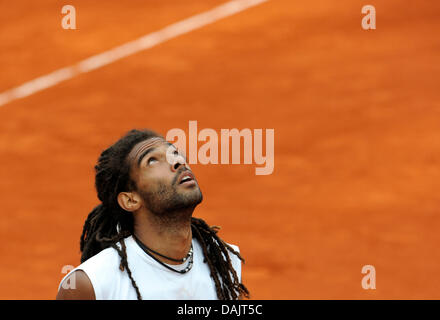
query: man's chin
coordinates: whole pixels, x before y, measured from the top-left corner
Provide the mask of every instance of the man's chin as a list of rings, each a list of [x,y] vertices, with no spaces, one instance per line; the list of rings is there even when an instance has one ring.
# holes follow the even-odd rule
[[[159,217],[168,217],[183,214],[187,211],[187,213],[195,209],[196,206],[202,202],[203,198],[202,193],[197,184],[196,186],[189,188],[183,188],[175,187],[172,193],[164,197],[160,197],[148,195],[142,195],[144,202],[148,204],[147,206],[150,212]],[[183,211],[180,214],[179,211]]]
[[[192,198],[196,199],[199,198],[203,199],[203,197],[200,189],[196,182],[192,185],[182,185],[182,187],[176,189],[176,192],[181,195],[181,196],[189,199]],[[192,182],[194,181],[189,181]]]
[[[185,196],[185,201],[188,206],[194,206],[194,207],[201,203],[203,199],[203,196],[199,188],[196,188],[192,190],[187,190],[189,191]]]

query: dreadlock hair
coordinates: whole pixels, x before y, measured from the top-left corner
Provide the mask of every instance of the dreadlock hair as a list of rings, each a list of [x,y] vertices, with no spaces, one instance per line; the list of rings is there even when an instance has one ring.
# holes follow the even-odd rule
[[[126,271],[136,292],[138,300],[142,299],[139,289],[128,265],[126,247],[124,238],[133,235],[134,223],[133,214],[122,209],[117,202],[117,197],[120,192],[134,190],[135,186],[130,177],[130,165],[126,160],[127,156],[136,144],[147,139],[161,136],[150,130],[131,130],[114,144],[102,152],[95,167],[95,186],[100,203],[89,214],[84,224],[82,234],[80,239],[81,263],[105,249],[111,247],[117,251],[121,259],[119,267],[121,271]],[[237,299],[242,296],[249,299],[249,291],[239,280],[236,272],[232,266],[228,251],[235,255],[244,263],[244,260],[239,253],[217,236],[218,226],[209,227],[202,219],[191,217],[191,225],[193,235],[199,242],[202,248],[204,256],[204,262],[208,264],[211,276],[215,284],[217,296],[221,300]],[[121,244],[119,248],[117,242]]]

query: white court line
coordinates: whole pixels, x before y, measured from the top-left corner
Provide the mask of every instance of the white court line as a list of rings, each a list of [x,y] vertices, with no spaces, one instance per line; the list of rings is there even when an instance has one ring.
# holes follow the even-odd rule
[[[71,79],[79,74],[88,72],[102,67],[139,52],[153,47],[166,41],[202,27],[224,18],[230,16],[267,1],[269,0],[233,0],[200,14],[195,15],[191,17],[170,25],[158,31],[146,35],[142,37],[81,61],[73,65],[60,69],[48,74],[27,82],[19,86],[6,91],[0,94],[0,107],[15,100],[26,97],[43,90],[54,86],[61,82]]]

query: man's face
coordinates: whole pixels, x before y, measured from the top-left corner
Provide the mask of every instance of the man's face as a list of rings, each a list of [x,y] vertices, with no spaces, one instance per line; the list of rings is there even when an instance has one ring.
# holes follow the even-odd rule
[[[146,208],[158,217],[167,218],[171,218],[167,214],[171,214],[183,209],[194,207],[202,201],[203,197],[198,184],[183,155],[171,144],[161,138],[152,138],[139,143],[133,148],[128,157],[131,167],[130,175],[136,186],[136,191],[141,197]]]

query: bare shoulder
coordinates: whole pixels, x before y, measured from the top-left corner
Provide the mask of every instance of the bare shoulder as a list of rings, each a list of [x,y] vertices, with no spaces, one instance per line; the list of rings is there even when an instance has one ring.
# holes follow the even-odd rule
[[[93,286],[89,278],[85,272],[81,270],[76,270],[65,279],[64,283],[68,282],[70,284],[68,288],[61,286],[56,297],[57,300],[95,300],[95,295]]]

